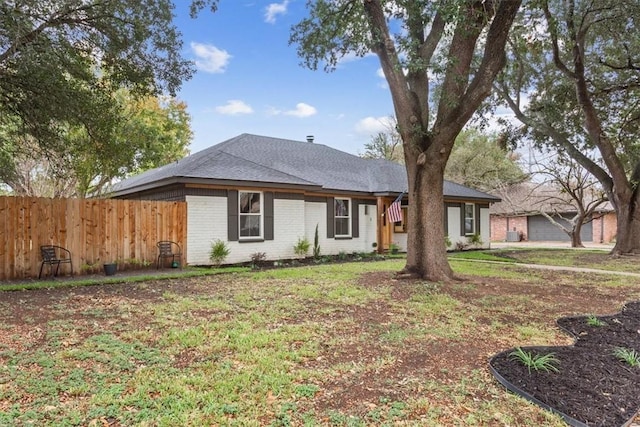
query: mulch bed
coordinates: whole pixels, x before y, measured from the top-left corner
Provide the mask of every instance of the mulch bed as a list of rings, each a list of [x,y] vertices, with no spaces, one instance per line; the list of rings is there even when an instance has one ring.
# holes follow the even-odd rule
[[[632,367],[616,358],[613,353],[618,346],[640,352],[640,301],[626,304],[621,313],[597,317],[607,325],[599,326],[588,325],[588,316],[560,318],[557,322],[561,328],[576,337],[575,345],[560,347],[523,347],[523,350],[536,354],[554,353],[559,372],[532,371],[509,355],[513,349],[495,355],[489,362],[495,376],[511,390],[539,404],[561,414],[569,424],[576,426],[598,426],[609,427],[629,425],[640,409],[640,366]]]

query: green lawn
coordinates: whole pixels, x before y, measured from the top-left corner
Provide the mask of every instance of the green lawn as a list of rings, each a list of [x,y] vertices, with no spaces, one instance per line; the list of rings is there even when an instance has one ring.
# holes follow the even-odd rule
[[[613,271],[622,271],[636,273],[640,273],[640,258],[636,255],[629,255],[617,257],[612,257],[605,251],[599,250],[577,249],[493,249],[489,250],[478,250],[459,252],[454,252],[449,254],[450,259],[468,259],[507,262],[560,266],[592,268]]]
[[[485,426],[489,425],[562,426],[560,419],[506,392],[488,373],[486,361],[492,354],[516,346],[536,344],[565,344],[571,341],[553,326],[557,316],[615,311],[624,301],[640,298],[640,280],[576,275],[558,272],[522,270],[512,265],[456,260],[451,264],[461,279],[450,284],[395,280],[394,273],[404,266],[402,258],[384,261],[338,264],[165,279],[96,286],[0,293],[0,425],[101,426],[235,425],[240,426],[367,426],[372,425]]]

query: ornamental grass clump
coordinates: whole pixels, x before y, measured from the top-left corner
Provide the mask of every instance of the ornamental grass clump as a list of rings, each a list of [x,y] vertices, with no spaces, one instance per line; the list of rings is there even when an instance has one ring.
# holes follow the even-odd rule
[[[555,357],[555,353],[541,354],[534,354],[531,352],[524,351],[521,347],[518,347],[508,355],[509,357],[518,361],[528,368],[529,374],[531,374],[531,370],[540,371],[540,370],[548,372],[560,372],[556,365],[558,361]]]
[[[591,315],[587,317],[586,323],[590,326],[599,327],[608,325],[606,323],[597,317],[593,315]]]
[[[616,347],[613,352],[613,355],[621,361],[626,363],[631,367],[636,367],[640,366],[640,354],[632,349],[621,347]]]

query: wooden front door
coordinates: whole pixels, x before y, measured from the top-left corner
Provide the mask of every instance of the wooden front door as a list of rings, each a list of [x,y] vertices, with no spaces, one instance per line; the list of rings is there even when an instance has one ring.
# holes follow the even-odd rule
[[[394,201],[390,199],[378,197],[377,202],[377,210],[378,214],[377,227],[377,234],[378,252],[381,253],[389,250],[389,246],[392,241],[392,235],[393,223],[389,222],[386,216],[387,207]]]

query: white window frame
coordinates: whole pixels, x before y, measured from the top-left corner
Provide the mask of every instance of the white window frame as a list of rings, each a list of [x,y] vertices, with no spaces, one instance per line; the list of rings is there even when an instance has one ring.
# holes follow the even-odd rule
[[[336,197],[334,200],[334,223],[335,237],[340,238],[351,237],[352,233],[352,222],[351,218],[352,212],[352,204],[350,198]],[[336,211],[338,200],[346,201],[346,204],[348,212],[348,216],[338,216]],[[343,220],[346,219],[347,221],[348,234],[338,234],[337,220],[339,219]]]
[[[264,193],[260,191],[238,191],[238,236],[239,240],[246,240],[263,239],[264,233]],[[260,194],[260,209],[259,213],[242,212],[242,194]],[[243,236],[241,226],[243,217],[248,217],[250,216],[255,217],[259,217],[259,223],[260,231],[259,235],[255,236]]]
[[[465,223],[464,230],[465,236],[471,236],[476,234],[476,213],[475,204],[471,203],[465,203],[464,208],[464,225]],[[471,221],[471,231],[467,231],[467,220],[470,219]],[[468,207],[471,207],[471,216],[469,217],[467,215],[467,211]]]

